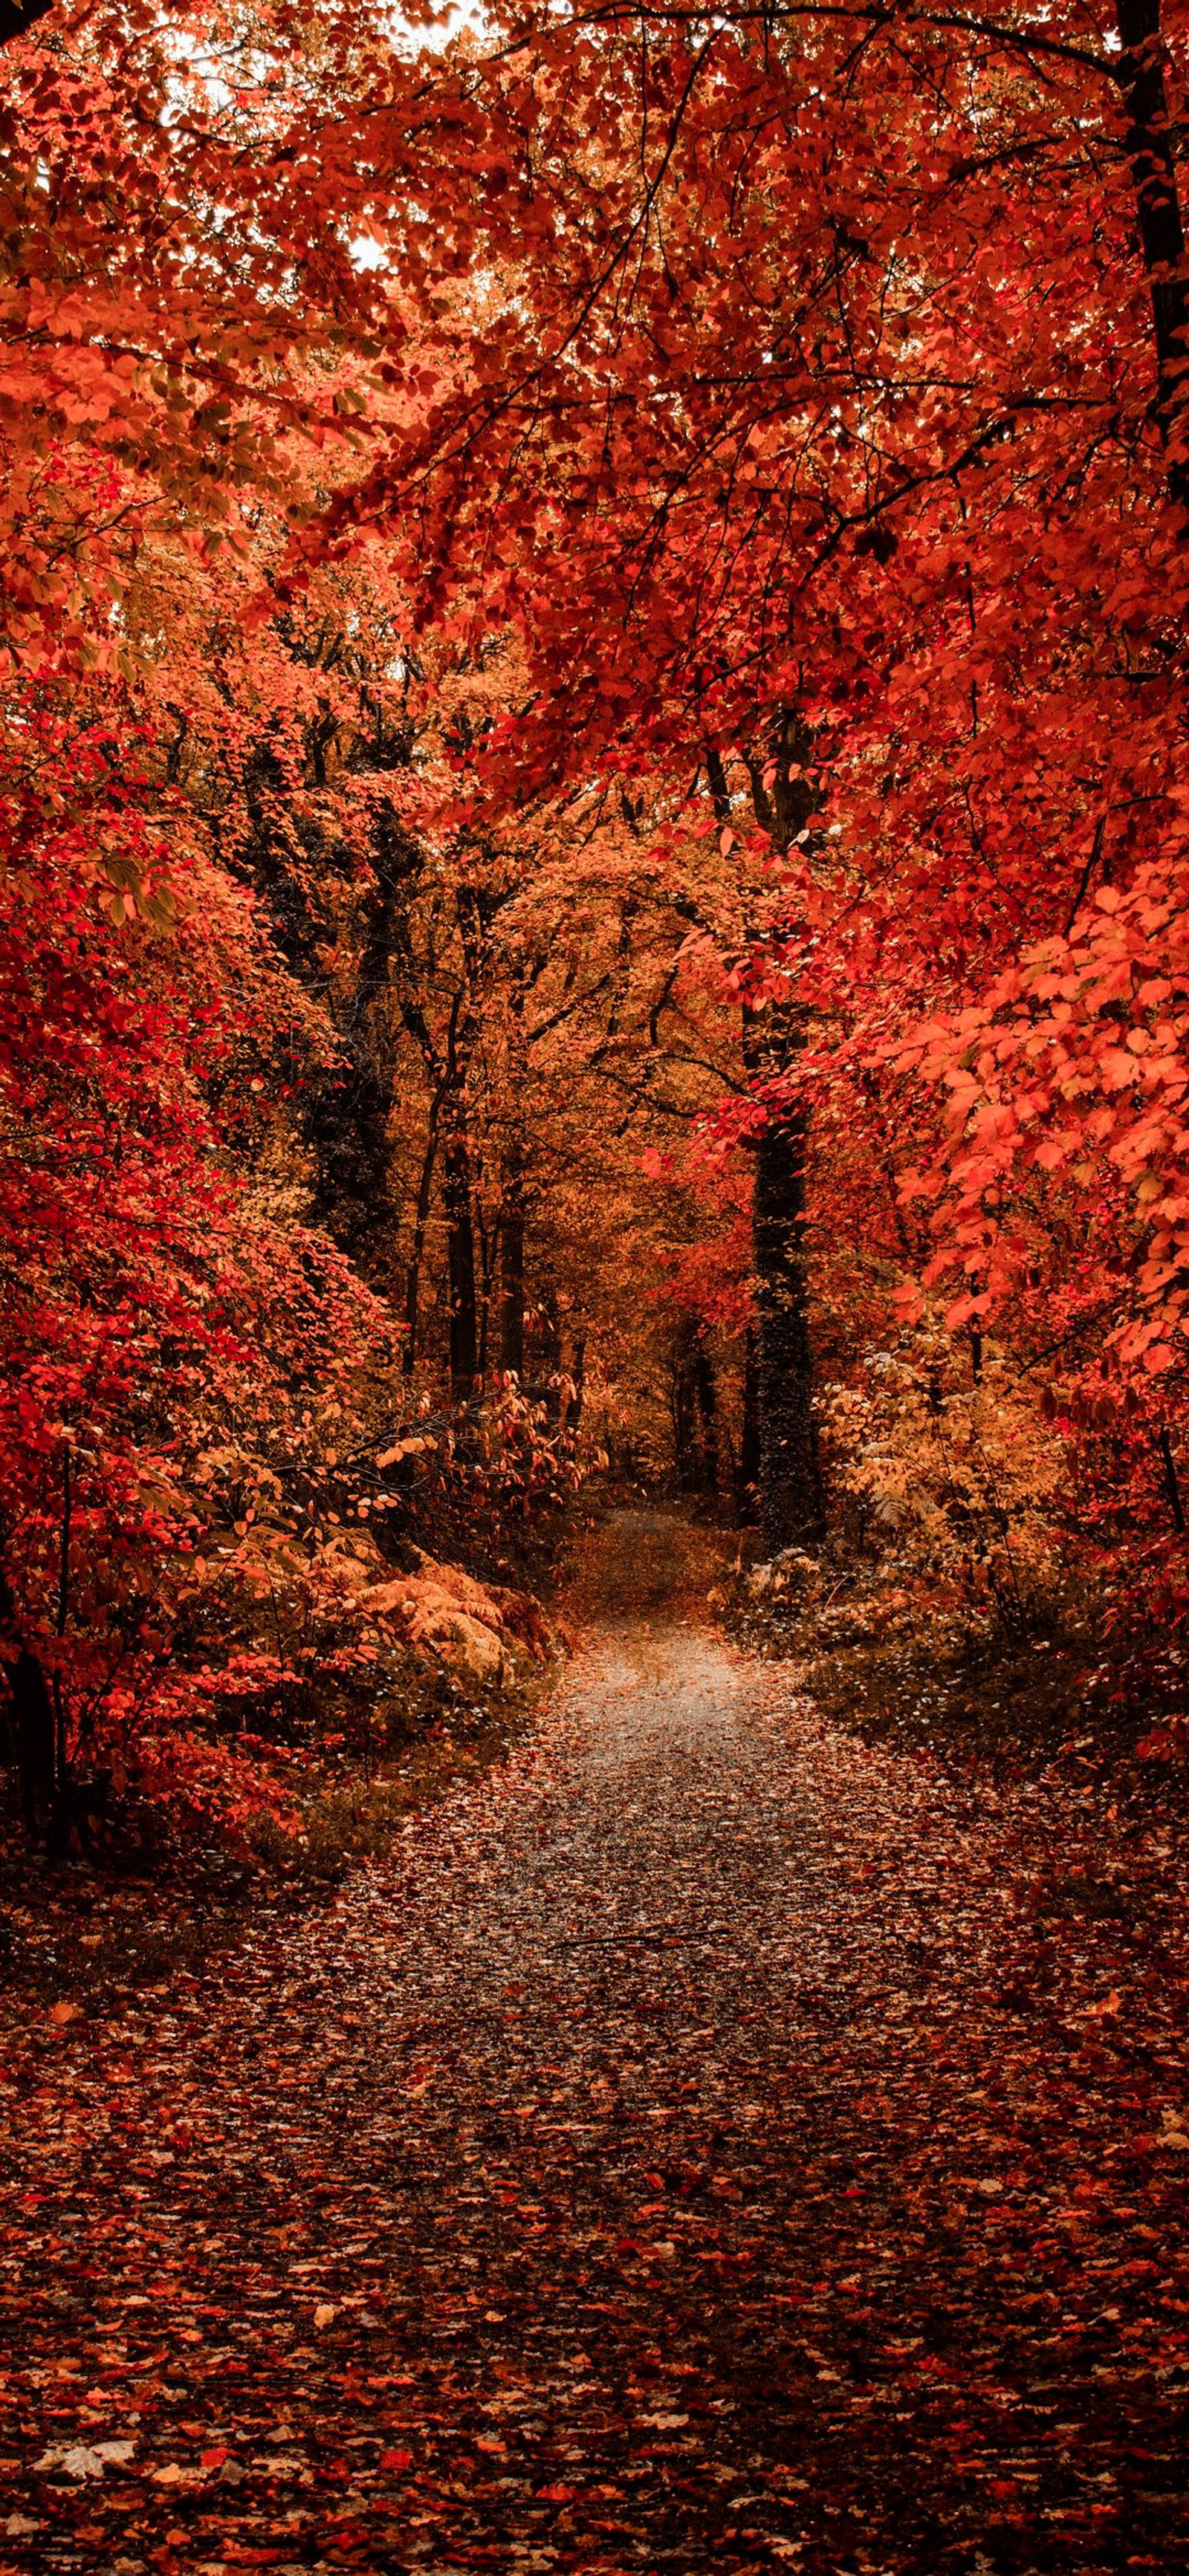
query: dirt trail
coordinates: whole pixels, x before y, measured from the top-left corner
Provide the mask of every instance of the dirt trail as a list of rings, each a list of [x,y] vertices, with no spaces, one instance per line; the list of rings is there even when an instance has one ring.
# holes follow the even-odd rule
[[[402,1858],[358,1880],[332,1913],[260,1935],[220,1970],[129,2005],[119,2020],[33,2034],[10,2069],[9,2418],[0,2569],[413,2569],[889,2571],[1163,2568],[1181,2563],[1184,2151],[1168,2144],[1186,2098],[1174,1967],[1157,1995],[1121,1920],[1089,1924],[1055,1961],[1007,1901],[1060,1838],[1062,1866],[1103,1829],[1095,1813],[961,1791],[924,1766],[868,1753],[791,1702],[787,1685],[674,1614],[705,1589],[709,1560],[660,1515],[612,1522],[587,1573],[591,1640],[538,1744],[407,1831]]]

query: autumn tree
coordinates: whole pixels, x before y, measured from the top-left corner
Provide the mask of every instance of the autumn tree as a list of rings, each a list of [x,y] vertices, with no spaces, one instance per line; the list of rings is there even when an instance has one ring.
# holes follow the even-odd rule
[[[467,380],[397,438],[330,522],[380,520],[416,493],[416,542],[434,612],[516,620],[536,689],[524,715],[490,746],[496,794],[547,792],[562,775],[634,774],[643,758],[687,783],[707,745],[728,765],[761,762],[787,709],[809,743],[810,840],[785,851],[786,932],[757,957],[756,982],[845,1046],[792,1050],[784,1126],[810,1078],[875,1087],[874,1126],[897,1119],[887,1042],[942,1006],[960,1009],[1032,941],[1063,937],[1107,872],[1125,879],[1143,847],[1176,864],[1178,744],[1180,239],[1162,38],[1154,15],[1096,29],[1079,14],[1038,25],[1010,11],[968,28],[930,12],[905,29],[836,14],[763,25],[640,10],[625,18],[517,19],[518,51],[483,64],[492,145],[527,196],[521,264],[510,252],[507,190],[472,299],[452,288],[442,330],[471,359]],[[494,487],[502,537],[492,549],[485,514]],[[1007,1240],[989,1206],[986,1244]]]
[[[638,1405],[688,1484],[759,1483],[765,1547],[818,1546],[825,1516],[814,1385],[858,1380],[872,1346],[944,1329],[977,1384],[1009,1364],[1111,1541],[1179,1601],[1185,1377],[1183,616],[1185,276],[1176,164],[1183,33],[1154,10],[948,13],[519,10],[425,44],[337,1],[319,10],[11,12],[5,24],[4,615],[9,1303],[5,1623],[33,1798],[125,1683],[137,1708],[186,1662],[196,1707],[202,1609],[180,1562],[216,1524],[256,1561],[265,1511],[312,1578],[331,1519],[302,1519],[332,1439],[308,1392],[320,1374],[365,1435],[427,1404],[482,1466],[497,1380],[533,1415],[532,1460]],[[623,1246],[648,1246],[646,1311]]]

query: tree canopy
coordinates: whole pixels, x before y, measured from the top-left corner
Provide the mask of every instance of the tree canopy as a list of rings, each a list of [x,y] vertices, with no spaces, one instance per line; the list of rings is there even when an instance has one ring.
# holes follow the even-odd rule
[[[1074,1591],[1180,1688],[1189,1296],[1184,612],[1189,504],[1185,254],[1178,190],[1185,18],[1152,0],[1025,6],[506,7],[466,21],[317,0],[205,8],[97,0],[3,13],[2,445],[4,1356],[0,1590],[17,1731],[42,1782],[157,1754],[204,1799],[255,1795],[225,1722],[292,1735],[314,1670],[365,1697],[395,1646],[379,1595],[410,1538],[507,1572],[521,1536],[593,1473],[662,1478],[759,1523],[765,1552],[816,1551],[840,1532],[964,1615],[1028,1623]]]

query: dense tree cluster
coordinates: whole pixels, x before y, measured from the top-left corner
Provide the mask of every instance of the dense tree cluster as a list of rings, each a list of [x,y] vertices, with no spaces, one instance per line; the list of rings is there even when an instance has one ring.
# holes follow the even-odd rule
[[[990,6],[507,6],[456,30],[413,8],[393,28],[354,0],[222,0],[214,9],[102,0],[4,11],[1,294],[3,1303],[0,1576],[14,1743],[34,1821],[77,1779],[156,1753],[194,1801],[251,1798],[252,1768],[218,1716],[305,1708],[318,1675],[366,1695],[394,1645],[376,1598],[409,1533],[506,1567],[514,1528],[607,1460],[759,1516],[767,1554],[847,1543],[956,1616],[1027,1629],[1070,1612],[1158,1644],[1174,1699],[1185,1580],[1189,795],[1185,786],[1186,268],[1178,190],[1184,17],[1149,0]]]

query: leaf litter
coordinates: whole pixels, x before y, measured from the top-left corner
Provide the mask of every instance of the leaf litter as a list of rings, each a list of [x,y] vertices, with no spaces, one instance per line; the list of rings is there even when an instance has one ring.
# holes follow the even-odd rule
[[[856,1739],[793,1694],[787,1673],[661,1617],[673,1536],[640,1517],[618,1535],[635,1563],[636,1609],[603,1621],[553,1715],[501,1768],[408,1825],[395,1855],[360,1874],[325,1914],[261,1927],[215,1965],[103,2015],[12,2026],[6,2064],[2,2570],[470,2569],[840,2571],[1180,2568],[1189,2302],[1183,1852],[1172,1832],[1107,1816],[1107,1792],[1052,1776],[994,1786]],[[1081,1909],[1075,1892],[1110,1869],[1129,1903]]]

